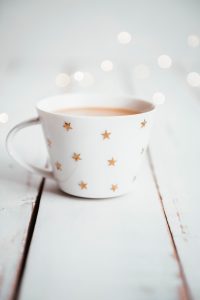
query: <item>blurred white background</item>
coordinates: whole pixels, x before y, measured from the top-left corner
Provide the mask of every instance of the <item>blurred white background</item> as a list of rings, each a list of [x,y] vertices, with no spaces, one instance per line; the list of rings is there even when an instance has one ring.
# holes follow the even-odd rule
[[[0,119],[2,124],[9,116],[9,122],[6,131],[15,123],[36,114],[34,106],[37,101],[43,97],[65,92],[77,91],[86,92],[100,91],[106,93],[124,93],[133,94],[139,97],[153,98],[155,91],[158,98],[174,98],[169,92],[168,79],[170,72],[179,72],[184,84],[193,90],[199,97],[200,75],[200,0],[155,0],[151,1],[143,0],[110,1],[74,0],[62,0],[54,1],[40,0],[34,1],[16,0],[1,0],[0,5],[0,75],[1,79],[0,100]],[[134,85],[140,86],[140,90],[136,92]],[[159,86],[159,78],[163,79]]]
[[[49,1],[45,0],[30,1],[20,0],[16,1],[6,0],[1,0],[0,7],[0,23],[1,51],[4,55],[0,57],[1,64],[11,58],[18,60],[22,59],[35,60],[43,59],[44,61],[54,59],[59,60],[67,59],[78,56],[96,59],[103,59],[107,57],[116,58],[116,57],[125,58],[129,57],[133,62],[140,61],[154,60],[162,53],[167,53],[175,59],[180,60],[198,59],[199,51],[193,51],[188,47],[187,40],[188,35],[193,34],[200,34],[199,30],[200,26],[200,1],[196,0],[156,0],[150,1],[144,0],[106,1],[104,0],[100,1],[84,0],[86,1],[68,0]],[[117,42],[117,34],[122,31],[128,31],[132,36],[132,40],[129,46],[123,47]]]
[[[64,72],[70,75],[78,70],[100,72],[96,77],[96,82],[110,79],[100,67],[104,59],[112,62],[113,71],[119,71],[121,61],[126,61],[130,71],[134,70],[134,77],[149,77],[150,70],[143,65],[150,64],[155,68],[159,55],[166,54],[172,59],[172,63],[182,65],[189,71],[196,71],[200,56],[199,46],[200,32],[200,0],[153,0],[99,1],[85,0],[87,1],[68,0],[48,1],[44,0],[30,1],[20,0],[16,1],[6,0],[0,0],[0,34],[1,42],[0,69],[13,74],[27,67],[27,84],[31,83],[39,92],[38,97],[61,91],[54,88],[57,74]],[[67,86],[70,78],[62,78],[57,81],[56,85]],[[128,36],[121,36],[121,44],[119,32],[128,32]],[[89,87],[95,81],[89,77]],[[104,67],[110,68],[109,64]],[[138,65],[143,67],[137,69]],[[61,92],[66,91],[62,88]]]

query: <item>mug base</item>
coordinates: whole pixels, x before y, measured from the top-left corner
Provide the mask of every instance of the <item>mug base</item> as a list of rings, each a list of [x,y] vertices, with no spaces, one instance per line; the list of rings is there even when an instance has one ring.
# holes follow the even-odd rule
[[[70,195],[68,196],[78,197],[76,198],[93,199],[104,199],[115,198],[126,195],[132,192],[134,185],[128,190],[124,191],[122,191],[119,193],[112,194],[106,195],[102,193],[101,195],[93,195],[89,194],[89,193],[84,195],[79,193],[68,191],[64,188],[61,186],[59,186],[60,190],[66,194]]]

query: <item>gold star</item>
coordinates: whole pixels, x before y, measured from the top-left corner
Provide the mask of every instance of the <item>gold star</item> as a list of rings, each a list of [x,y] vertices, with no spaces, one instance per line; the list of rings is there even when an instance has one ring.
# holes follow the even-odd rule
[[[118,185],[116,184],[112,184],[111,189],[114,193],[118,188]]]
[[[143,148],[142,148],[140,153],[143,154],[145,149]]]
[[[87,186],[88,184],[82,181],[79,183],[80,188],[83,189],[87,189]]]
[[[72,129],[71,124],[71,123],[64,122],[63,128],[64,128],[68,131]]]
[[[110,139],[111,132],[109,132],[106,130],[102,133],[100,134],[103,136],[103,140],[106,139]]]
[[[74,153],[72,157],[75,161],[81,160],[80,154]]]
[[[140,123],[142,129],[143,128],[146,126],[147,122],[145,119]]]
[[[57,161],[55,164],[57,170],[62,171],[62,164]]]
[[[52,143],[52,142],[48,137],[47,140],[48,147],[51,147]]]
[[[112,156],[112,159],[108,160],[108,165],[111,166],[115,166],[115,165],[117,161],[118,160],[115,160]]]

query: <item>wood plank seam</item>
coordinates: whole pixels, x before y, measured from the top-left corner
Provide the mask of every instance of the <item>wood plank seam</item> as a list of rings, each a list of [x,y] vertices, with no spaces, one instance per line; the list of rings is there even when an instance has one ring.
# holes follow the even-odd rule
[[[15,282],[13,289],[13,292],[10,298],[10,300],[17,300],[19,296],[20,289],[26,264],[30,247],[35,226],[39,209],[40,205],[40,201],[44,187],[45,182],[45,178],[43,178],[39,186],[38,192],[35,203],[30,220],[28,227],[27,233],[25,241],[24,250],[22,254],[21,261],[20,261],[18,270]]]
[[[192,300],[192,298],[189,286],[187,282],[187,281],[183,267],[178,251],[173,235],[167,215],[165,209],[163,201],[162,193],[160,190],[158,181],[156,175],[152,159],[151,154],[149,148],[147,150],[147,155],[151,171],[152,171],[153,180],[154,180],[157,191],[160,201],[161,206],[164,216],[169,235],[172,245],[174,253],[174,256],[176,260],[178,265],[180,278],[182,282],[182,284],[180,292],[180,299],[183,300]]]

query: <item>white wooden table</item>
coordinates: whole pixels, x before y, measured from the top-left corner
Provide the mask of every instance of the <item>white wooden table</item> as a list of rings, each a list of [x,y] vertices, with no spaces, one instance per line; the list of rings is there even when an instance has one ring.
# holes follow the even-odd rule
[[[70,66],[63,53],[60,58],[32,60],[26,55],[20,56],[16,48],[8,53],[3,48],[5,60],[1,60],[0,76],[1,80],[0,99],[0,112],[6,112],[9,116],[9,122],[0,126],[0,300],[40,300],[45,299],[94,300],[127,300],[131,299],[144,300],[179,300],[200,299],[200,273],[199,269],[200,253],[200,200],[200,141],[199,137],[200,121],[200,89],[188,86],[185,79],[189,70],[200,70],[200,61],[190,61],[188,70],[187,64],[175,62],[170,70],[161,71],[152,60],[149,65],[151,71],[150,78],[143,80],[134,78],[129,67],[130,57],[127,64],[121,63],[122,68],[106,75],[99,84],[110,92],[115,87],[116,91],[132,93],[136,96],[149,99],[155,91],[162,91],[166,97],[166,104],[158,109],[149,148],[146,153],[132,193],[118,198],[98,200],[80,199],[66,195],[58,190],[56,183],[28,173],[9,158],[5,150],[4,141],[9,129],[20,121],[36,115],[34,105],[41,97],[74,90],[74,86],[64,90],[55,86],[55,76],[62,71],[73,72],[80,65],[75,58]],[[43,138],[40,129],[26,129],[16,140],[16,147],[28,159],[42,166],[46,160]],[[25,2],[19,0],[19,6],[13,7],[14,12],[18,12],[18,16],[25,16],[26,8],[22,9]],[[93,66],[89,69],[97,79],[102,77],[94,59]],[[5,21],[5,12],[12,12],[8,4],[3,6],[3,22],[10,28],[10,23]],[[90,91],[98,89],[98,81]],[[87,68],[87,60],[83,68]]]

